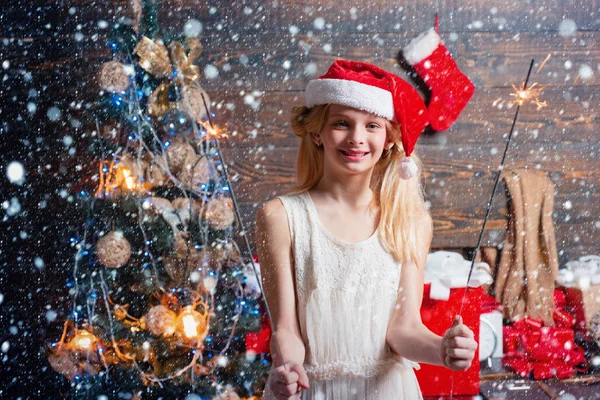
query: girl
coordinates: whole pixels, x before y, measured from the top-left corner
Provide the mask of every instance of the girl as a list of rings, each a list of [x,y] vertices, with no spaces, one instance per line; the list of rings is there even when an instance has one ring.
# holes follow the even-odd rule
[[[264,294],[270,307],[274,332],[270,347],[274,364],[262,399],[365,399],[390,400],[422,398],[413,370],[420,361],[462,371],[470,366],[476,347],[472,331],[457,317],[443,337],[434,334],[423,325],[420,318],[425,263],[432,237],[432,220],[425,206],[420,180],[421,162],[412,152],[419,135],[429,122],[427,110],[418,93],[400,78],[370,64],[337,59],[324,76],[310,82],[305,92],[306,106],[293,108],[292,129],[301,140],[297,165],[298,185],[292,193],[266,202],[257,213],[257,248],[261,264]]]

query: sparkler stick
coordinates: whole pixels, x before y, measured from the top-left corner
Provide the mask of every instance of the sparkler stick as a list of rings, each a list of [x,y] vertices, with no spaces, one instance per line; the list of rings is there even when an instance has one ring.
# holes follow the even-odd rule
[[[521,106],[528,99],[532,99],[538,105],[538,109],[546,105],[538,100],[538,96],[543,88],[539,88],[533,89],[538,83],[533,84],[530,89],[526,89],[531,74],[534,63],[534,59],[532,59],[529,68],[525,81],[519,90],[513,85],[516,91],[512,95],[516,98],[515,102],[517,106],[515,114],[499,168],[496,177],[490,200],[487,205],[486,213],[480,233],[475,251],[473,255],[465,289],[461,302],[458,315],[461,316],[465,300],[475,263],[481,244],[486,225],[491,209],[496,191],[505,162],[508,149],[510,144]],[[454,388],[454,370],[452,370],[450,398],[452,400]],[[545,105],[541,106],[539,104]]]
[[[487,205],[486,213],[480,233],[475,251],[473,255],[467,281],[466,289],[463,295],[460,308],[458,315],[461,315],[465,300],[475,263],[481,244],[486,225],[491,209],[496,191],[505,162],[507,153],[514,131],[515,126],[517,121],[521,105],[523,104],[525,100],[531,97],[531,93],[528,91],[527,86],[534,63],[534,59],[532,59],[530,65],[525,81],[521,89],[517,89],[515,96],[517,97],[517,107],[510,131],[495,181],[490,200]],[[532,87],[536,85],[535,83]]]

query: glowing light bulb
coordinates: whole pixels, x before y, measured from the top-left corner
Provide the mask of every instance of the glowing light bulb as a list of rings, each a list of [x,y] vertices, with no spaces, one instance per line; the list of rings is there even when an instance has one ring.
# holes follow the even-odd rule
[[[193,338],[197,336],[197,328],[199,324],[196,320],[193,315],[184,315],[182,321],[183,319],[183,324],[184,334],[189,338]]]
[[[79,330],[76,335],[69,344],[71,348],[82,349],[87,350],[92,349],[97,340],[95,336],[86,330]]]

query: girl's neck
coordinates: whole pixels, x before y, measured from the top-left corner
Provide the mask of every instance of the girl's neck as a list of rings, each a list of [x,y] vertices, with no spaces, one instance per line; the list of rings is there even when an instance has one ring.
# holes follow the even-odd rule
[[[311,189],[311,193],[315,193],[324,200],[327,200],[336,203],[343,204],[351,208],[363,208],[369,205],[373,199],[374,194],[370,187],[368,181],[359,179],[342,181],[338,180],[330,179],[323,177],[316,186]]]

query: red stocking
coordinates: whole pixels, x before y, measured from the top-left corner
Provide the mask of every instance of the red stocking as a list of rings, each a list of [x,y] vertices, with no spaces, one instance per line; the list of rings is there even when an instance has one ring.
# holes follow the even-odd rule
[[[414,39],[402,50],[406,60],[424,81],[431,91],[431,99],[428,105],[431,128],[437,131],[446,130],[453,124],[472,96],[475,88],[473,84],[459,69],[451,55],[442,42],[438,33],[438,20],[437,15],[435,27],[424,32]]]

